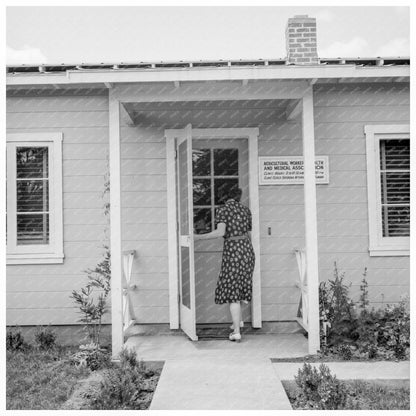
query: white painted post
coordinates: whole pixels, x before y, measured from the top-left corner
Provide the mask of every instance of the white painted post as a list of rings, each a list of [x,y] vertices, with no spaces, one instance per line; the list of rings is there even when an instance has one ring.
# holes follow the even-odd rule
[[[251,234],[253,247],[256,256],[254,272],[253,271],[252,318],[252,327],[257,328],[262,328],[261,303],[261,288],[260,265],[260,249],[259,212],[258,160],[258,138],[259,132],[257,128],[253,133],[251,133],[248,140],[249,152],[249,184],[250,208],[252,215],[252,232]]]
[[[178,300],[179,288],[178,284],[179,280],[178,271],[178,242],[177,219],[176,174],[175,137],[165,131],[166,145],[167,177],[167,189],[168,211],[167,215],[168,227],[168,245],[169,249],[168,253],[169,275],[169,305],[170,329],[179,329],[179,304]]]
[[[124,343],[123,335],[122,286],[122,280],[123,272],[122,267],[121,232],[121,187],[120,130],[120,102],[112,96],[112,92],[110,89],[109,96],[109,148],[110,182],[110,223],[111,273],[111,313],[112,335],[112,360],[118,360],[118,355],[121,351]]]
[[[305,93],[302,99],[302,121],[303,143],[304,173],[304,196],[305,218],[305,238],[306,260],[306,270],[308,289],[308,299],[309,303],[308,314],[308,348],[309,354],[315,354],[320,348],[319,323],[319,281],[318,258],[317,219],[316,194],[315,165],[314,121],[313,108],[313,89],[312,84]]]

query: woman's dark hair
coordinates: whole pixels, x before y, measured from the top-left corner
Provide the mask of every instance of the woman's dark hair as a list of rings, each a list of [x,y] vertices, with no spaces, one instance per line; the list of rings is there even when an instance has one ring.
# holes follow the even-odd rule
[[[242,189],[240,188],[231,188],[226,195],[226,197],[225,201],[229,199],[233,199],[239,202],[241,198],[242,194]]]

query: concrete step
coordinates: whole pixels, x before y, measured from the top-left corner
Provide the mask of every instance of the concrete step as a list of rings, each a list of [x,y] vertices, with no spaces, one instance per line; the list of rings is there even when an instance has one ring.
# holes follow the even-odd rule
[[[185,336],[156,335],[152,336],[148,336],[138,335],[129,337],[125,344],[126,347],[135,349],[139,358],[145,360],[162,360],[198,357],[211,357],[216,359],[220,359],[224,357],[234,357],[243,359],[251,357],[266,358],[270,360],[272,358],[280,358],[299,357],[307,355],[308,350],[307,339],[301,334],[270,334],[256,335],[248,334],[243,336],[241,343],[233,343],[228,340],[213,339],[209,339],[202,341],[191,341]]]
[[[241,332],[244,334],[256,334],[260,335],[265,334],[301,334],[305,332],[301,326],[295,321],[277,321],[273,322],[262,322],[262,328],[253,328],[250,322],[246,322]],[[178,335],[182,336],[184,335],[183,331],[179,329],[171,330],[168,324],[136,324],[128,330],[127,337],[138,335],[152,336],[153,335]],[[230,332],[230,328],[231,323],[206,323],[202,324],[197,324],[197,334],[204,338],[209,338],[228,339],[228,335]]]

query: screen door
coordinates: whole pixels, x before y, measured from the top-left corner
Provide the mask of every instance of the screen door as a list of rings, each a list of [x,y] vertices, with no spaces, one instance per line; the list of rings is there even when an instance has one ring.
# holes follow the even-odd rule
[[[179,265],[180,323],[181,329],[188,335],[190,339],[196,341],[198,338],[196,334],[195,282],[194,259],[193,222],[193,200],[192,177],[192,127],[189,123],[177,137],[176,147],[177,173],[178,207],[178,227]]]

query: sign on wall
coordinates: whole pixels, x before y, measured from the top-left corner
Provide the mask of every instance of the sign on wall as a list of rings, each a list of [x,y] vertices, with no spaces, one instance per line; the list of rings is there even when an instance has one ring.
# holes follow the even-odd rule
[[[259,185],[303,184],[304,176],[304,169],[303,156],[283,156],[279,157],[259,157]],[[315,156],[315,174],[317,184],[329,184],[328,156]]]

